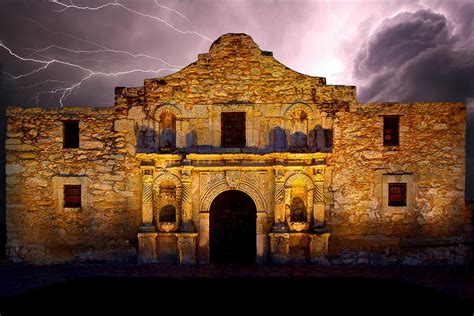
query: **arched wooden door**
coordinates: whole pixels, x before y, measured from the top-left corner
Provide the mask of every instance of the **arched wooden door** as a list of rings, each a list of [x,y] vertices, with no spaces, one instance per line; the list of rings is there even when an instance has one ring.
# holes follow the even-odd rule
[[[214,263],[255,263],[256,259],[256,207],[254,202],[246,193],[236,190],[230,190],[222,193],[215,198],[211,205],[210,212],[210,260]]]

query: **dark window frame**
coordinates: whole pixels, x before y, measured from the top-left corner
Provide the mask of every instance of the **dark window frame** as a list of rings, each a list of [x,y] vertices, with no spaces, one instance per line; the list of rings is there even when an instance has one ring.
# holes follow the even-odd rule
[[[246,147],[246,112],[221,112],[221,146],[225,148],[239,148]]]
[[[407,183],[389,183],[388,186],[388,206],[395,207],[403,207],[407,206]]]
[[[395,115],[391,116],[383,116],[383,145],[386,146],[399,146],[400,142],[400,116],[396,116]]]
[[[80,135],[80,125],[79,120],[64,120],[63,123],[63,148],[66,149],[70,149],[79,148],[80,140],[79,141]]]
[[[82,189],[81,185],[64,185],[63,190],[64,195],[64,199],[63,204],[64,208],[78,208],[82,207]]]

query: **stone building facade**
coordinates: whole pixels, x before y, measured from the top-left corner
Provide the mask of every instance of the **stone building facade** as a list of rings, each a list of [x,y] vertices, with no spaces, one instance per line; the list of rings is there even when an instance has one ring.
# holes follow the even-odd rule
[[[462,264],[465,259],[465,133],[466,109],[463,103],[357,103],[355,86],[327,85],[324,78],[300,74],[279,63],[270,52],[261,50],[246,34],[225,34],[213,43],[208,53],[200,54],[197,61],[173,74],[158,79],[147,79],[141,87],[116,89],[115,106],[108,108],[74,107],[52,109],[9,107],[6,146],[8,256],[13,260],[46,263],[80,260],[109,260],[188,264],[222,262],[349,264]]]

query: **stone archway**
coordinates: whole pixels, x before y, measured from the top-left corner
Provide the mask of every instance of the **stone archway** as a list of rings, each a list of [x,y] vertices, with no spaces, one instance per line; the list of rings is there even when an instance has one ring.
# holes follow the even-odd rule
[[[256,256],[257,237],[256,230],[257,208],[252,198],[247,194],[242,191],[236,190],[230,190],[220,193],[212,202],[210,208],[210,261],[214,263],[256,263]]]

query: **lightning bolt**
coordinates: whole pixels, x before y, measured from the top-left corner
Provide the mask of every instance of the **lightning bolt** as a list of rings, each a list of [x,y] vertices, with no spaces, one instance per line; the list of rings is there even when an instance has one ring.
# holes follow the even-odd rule
[[[9,74],[13,80],[21,79],[32,75],[46,69],[54,63],[79,69],[88,73],[87,75],[77,82],[73,83],[66,87],[61,87],[46,91],[39,92],[36,97],[37,102],[40,95],[44,93],[56,94],[61,93],[59,100],[61,107],[65,106],[63,103],[66,98],[70,96],[73,91],[82,85],[85,81],[97,76],[120,76],[138,72],[143,73],[152,73],[157,74],[163,71],[175,71],[179,69],[175,68],[164,68],[152,70],[146,69],[134,69],[126,71],[112,72],[97,72],[80,65],[56,59],[44,60],[28,57],[23,57],[14,52],[2,42],[0,42],[0,47],[4,49],[12,56],[22,61],[42,64],[43,65],[29,72],[18,75],[13,75]],[[30,86],[25,86],[25,88],[32,88],[47,83],[48,79],[44,81]],[[52,80],[48,81],[52,83]]]
[[[41,49],[34,49],[26,48],[25,50],[33,51],[28,57],[41,53],[53,48],[73,53],[105,53],[103,52],[112,53],[125,54],[132,57],[137,58],[142,57],[158,61],[170,67],[183,67],[179,65],[170,64],[161,58],[148,55],[144,54],[134,54],[127,51],[119,50],[108,49],[92,50],[75,50],[60,46],[56,45],[50,45]],[[93,60],[98,60],[94,59],[90,59]]]
[[[161,4],[156,0],[154,0],[154,3],[159,7],[166,10],[173,12],[177,14],[188,22],[195,32],[196,28],[195,27],[189,18],[179,11]]]
[[[94,7],[88,6],[81,6],[75,5],[71,0],[71,4],[66,4],[58,0],[49,0],[49,2],[59,5],[64,8],[60,10],[56,10],[56,12],[63,12],[67,10],[72,9],[92,11],[98,11],[108,7],[112,7],[114,6],[119,7],[131,13],[163,23],[170,28],[179,33],[184,34],[193,34],[200,37],[205,40],[212,42],[212,40],[204,35],[198,32],[194,28],[192,31],[182,30],[176,27],[165,20],[156,16],[137,11],[126,6],[118,2],[118,0],[111,2],[106,3],[99,6]],[[172,10],[172,9],[166,7],[167,9]],[[177,13],[179,11],[173,10]],[[180,13],[180,15],[185,16]],[[188,18],[185,19],[189,20]]]
[[[31,49],[27,48],[24,50],[29,50],[33,52],[26,57],[30,57],[34,55],[48,50],[52,48],[56,48],[62,50],[74,53],[102,53],[106,52],[111,53],[123,54],[127,55],[131,57],[138,58],[142,57],[145,58],[158,61],[170,67],[178,67],[182,69],[183,65],[179,65],[171,64],[166,61],[162,58],[140,53],[136,54],[129,51],[113,49],[92,41],[83,39],[82,38],[65,33],[61,32],[56,32],[51,30],[40,23],[30,18],[26,18],[26,19],[52,34],[65,36],[84,43],[91,44],[99,48],[98,50],[74,50],[57,45],[50,45],[41,49]],[[96,61],[98,59],[91,59]]]
[[[14,90],[31,89],[43,87],[33,98],[37,105],[40,97],[45,94],[49,94],[51,98],[58,95],[60,107],[64,107],[64,101],[73,93],[78,90],[86,81],[98,76],[107,77],[116,77],[136,73],[150,73],[156,75],[164,71],[169,71],[171,72],[179,70],[182,66],[172,64],[159,57],[146,54],[111,48],[96,42],[81,38],[68,33],[53,31],[40,23],[27,17],[26,19],[37,25],[42,29],[54,35],[65,36],[83,44],[92,45],[93,47],[89,49],[81,49],[77,50],[55,44],[50,45],[40,48],[21,48],[29,54],[21,54],[5,44],[4,42],[0,41],[0,48],[6,51],[9,55],[22,62],[35,64],[32,70],[19,74],[3,73],[10,77],[10,81],[21,80],[34,75],[45,71],[53,65],[60,65],[78,71],[83,74],[80,79],[74,82],[59,80],[50,78],[46,80],[29,85],[18,86],[13,89],[3,87],[9,90]],[[47,56],[51,50],[57,50],[74,54],[112,54],[123,55],[134,58],[144,58],[162,63],[162,66],[155,69],[145,69],[139,68],[112,72],[98,71],[80,64],[81,61],[100,61],[95,58],[77,59],[69,57],[66,61],[65,57],[59,58],[54,58]],[[63,12],[71,9],[87,11],[98,11],[110,7],[118,7],[126,11],[135,15],[163,23],[168,27],[181,34],[189,34],[197,36],[207,41],[213,41],[197,31],[191,20],[179,11],[168,7],[154,0],[155,5],[162,9],[173,12],[188,22],[192,30],[184,30],[177,27],[162,18],[135,10],[120,3],[117,0],[97,6],[79,6],[70,1],[70,5],[57,0],[50,0],[48,1],[62,7],[60,10],[55,10],[55,12]],[[47,90],[42,86],[53,86]],[[113,61],[109,57],[107,61]]]

